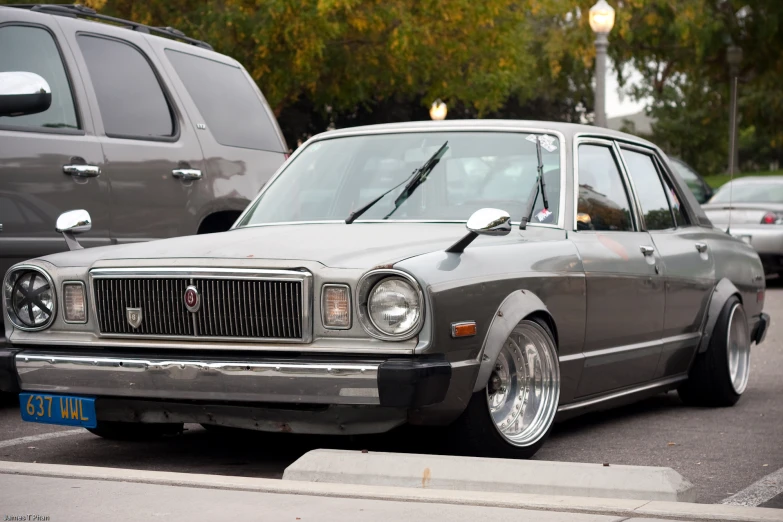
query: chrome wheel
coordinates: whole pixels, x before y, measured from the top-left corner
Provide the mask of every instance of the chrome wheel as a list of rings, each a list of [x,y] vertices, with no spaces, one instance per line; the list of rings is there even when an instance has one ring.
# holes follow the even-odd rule
[[[747,386],[749,375],[750,337],[746,317],[741,305],[737,303],[733,307],[730,313],[727,335],[727,351],[729,374],[730,380],[735,393],[742,394]]]
[[[522,321],[512,332],[507,339],[497,359],[487,386],[487,401],[491,418],[497,430],[508,443],[521,447],[533,445],[547,433],[554,419],[559,399],[560,383],[559,363],[554,343],[545,329],[537,323],[530,321]]]

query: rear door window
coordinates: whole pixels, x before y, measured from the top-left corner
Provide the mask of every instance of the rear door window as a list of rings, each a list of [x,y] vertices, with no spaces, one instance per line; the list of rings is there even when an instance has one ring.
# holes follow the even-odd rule
[[[166,55],[176,71],[205,121],[206,126],[219,144],[226,146],[283,152],[283,146],[276,127],[272,122],[264,105],[253,86],[240,68],[236,66],[166,48]]]
[[[111,39],[84,35],[78,35],[78,43],[86,62],[95,91],[106,135],[120,138],[163,139],[173,137],[177,131],[173,112],[164,94],[157,76],[147,58],[132,45]]]
[[[0,117],[0,126],[24,128],[33,130],[56,129],[80,129],[70,85],[59,50],[52,35],[44,28],[12,25],[0,27],[0,72],[31,72],[39,75],[49,84],[52,94],[52,101],[49,109],[40,113],[13,117],[9,116]]]

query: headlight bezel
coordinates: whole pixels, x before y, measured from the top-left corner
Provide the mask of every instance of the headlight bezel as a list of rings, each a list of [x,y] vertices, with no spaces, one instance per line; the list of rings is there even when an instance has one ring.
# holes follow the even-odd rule
[[[58,294],[52,277],[41,267],[34,265],[23,264],[14,266],[8,271],[3,279],[2,296],[6,311],[6,317],[16,329],[27,332],[35,332],[44,330],[50,327],[54,322],[56,318],[58,309]],[[31,271],[33,271],[44,277],[49,286],[51,294],[51,314],[46,322],[38,326],[28,326],[19,317],[13,305],[13,289],[16,282],[22,275]]]
[[[417,280],[406,272],[395,269],[375,269],[364,274],[357,284],[355,300],[359,322],[367,333],[376,339],[390,341],[404,341],[412,338],[419,334],[425,322],[426,306],[424,294]],[[370,317],[368,306],[369,297],[378,284],[389,277],[403,280],[410,285],[416,293],[419,301],[419,314],[417,322],[408,331],[398,334],[389,334],[376,327]]]

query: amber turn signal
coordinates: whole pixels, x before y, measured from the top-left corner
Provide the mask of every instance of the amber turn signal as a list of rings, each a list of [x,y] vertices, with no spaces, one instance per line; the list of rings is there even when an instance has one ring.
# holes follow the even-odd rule
[[[466,322],[454,323],[451,326],[451,333],[452,337],[456,338],[463,337],[467,337],[476,335],[477,331],[476,323],[473,321]]]

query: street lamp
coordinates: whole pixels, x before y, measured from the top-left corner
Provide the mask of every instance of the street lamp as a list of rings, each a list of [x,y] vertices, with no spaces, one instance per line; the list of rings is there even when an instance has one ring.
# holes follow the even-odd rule
[[[730,110],[729,133],[729,140],[730,148],[729,153],[728,172],[739,171],[738,141],[736,138],[737,116],[737,88],[739,72],[739,68],[743,58],[743,52],[741,47],[732,44],[727,48],[726,55],[726,59],[729,67],[730,85],[730,98],[729,102]]]
[[[432,120],[445,120],[447,113],[447,105],[438,98],[431,106],[429,113]]]
[[[606,56],[608,45],[608,34],[613,27],[615,19],[615,10],[604,0],[599,0],[589,11],[589,22],[590,26],[596,35],[595,45],[596,49],[596,68],[595,72],[596,78],[595,101],[595,123],[597,126],[606,127],[605,97],[606,61]]]

